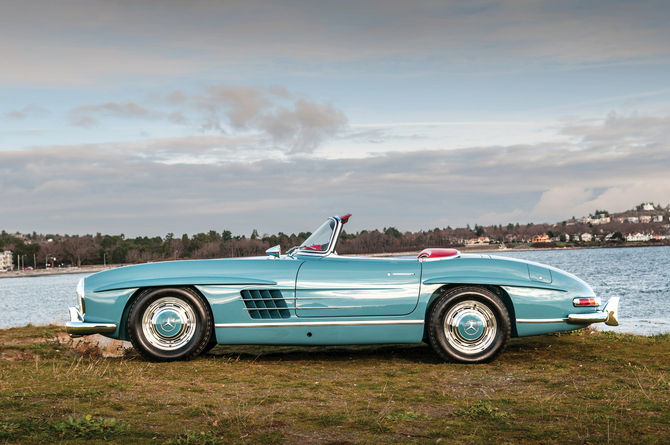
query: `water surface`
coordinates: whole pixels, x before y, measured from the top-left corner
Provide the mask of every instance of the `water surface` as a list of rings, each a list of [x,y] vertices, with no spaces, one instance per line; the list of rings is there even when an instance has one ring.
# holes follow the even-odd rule
[[[620,322],[619,327],[611,327],[600,324],[596,325],[601,329],[635,333],[647,335],[670,332],[670,246],[653,247],[613,248],[511,252],[507,251],[497,252],[491,255],[507,256],[547,264],[574,274],[588,283],[604,303],[611,297],[620,296],[619,312]]]
[[[670,332],[670,246],[654,247],[533,251],[503,251],[492,254],[512,257],[547,264],[577,275],[592,286],[596,294],[605,302],[612,296],[621,296],[619,309],[620,327],[608,327],[603,324],[597,325],[602,329],[636,333],[646,335]],[[12,278],[0,279],[0,327],[4,328],[32,324],[64,323],[67,319],[67,307],[76,306],[75,292],[78,281],[89,274]]]

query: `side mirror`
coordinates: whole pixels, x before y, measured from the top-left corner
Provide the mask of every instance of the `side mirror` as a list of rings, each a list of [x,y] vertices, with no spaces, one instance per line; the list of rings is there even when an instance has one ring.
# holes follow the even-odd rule
[[[267,254],[272,257],[277,258],[279,258],[281,254],[281,249],[280,245],[275,245],[277,246],[272,247],[267,250],[266,249],[266,254]]]

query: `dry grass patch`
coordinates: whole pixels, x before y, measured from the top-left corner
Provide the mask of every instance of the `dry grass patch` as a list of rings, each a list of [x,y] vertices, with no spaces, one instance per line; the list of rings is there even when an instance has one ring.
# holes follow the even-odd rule
[[[231,443],[249,444],[260,443],[427,443],[530,443],[663,443],[670,434],[670,418],[667,408],[670,398],[670,336],[645,337],[583,331],[575,333],[512,340],[507,352],[493,364],[469,366],[442,363],[427,345],[396,345],[316,348],[283,347],[219,346],[195,361],[161,364],[147,363],[131,353],[118,359],[90,355],[62,342],[45,341],[34,333],[41,328],[27,328],[0,331],[0,354],[30,354],[30,359],[18,361],[0,360],[0,443],[52,443],[57,430],[63,443],[82,443],[77,429],[93,431],[85,442],[202,444]],[[35,339],[19,346],[7,340]],[[55,339],[55,327],[46,330]]]

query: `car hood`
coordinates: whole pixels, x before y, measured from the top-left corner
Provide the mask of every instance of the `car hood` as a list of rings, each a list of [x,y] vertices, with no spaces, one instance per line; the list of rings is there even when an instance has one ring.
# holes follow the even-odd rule
[[[121,289],[160,286],[185,285],[272,285],[277,284],[272,278],[272,274],[268,274],[268,269],[286,268],[297,269],[300,263],[289,259],[285,260],[274,260],[268,257],[248,257],[244,258],[174,261],[126,266],[97,273],[86,278],[85,287],[87,291],[100,292]],[[278,263],[282,263],[283,267],[278,267]]]

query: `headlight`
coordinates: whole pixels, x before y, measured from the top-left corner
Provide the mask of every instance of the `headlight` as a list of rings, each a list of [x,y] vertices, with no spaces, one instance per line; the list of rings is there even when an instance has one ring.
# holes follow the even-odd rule
[[[76,292],[77,296],[77,301],[79,308],[79,310],[82,315],[82,317],[85,313],[85,295],[84,291],[85,283],[85,278],[84,278],[79,281]]]

